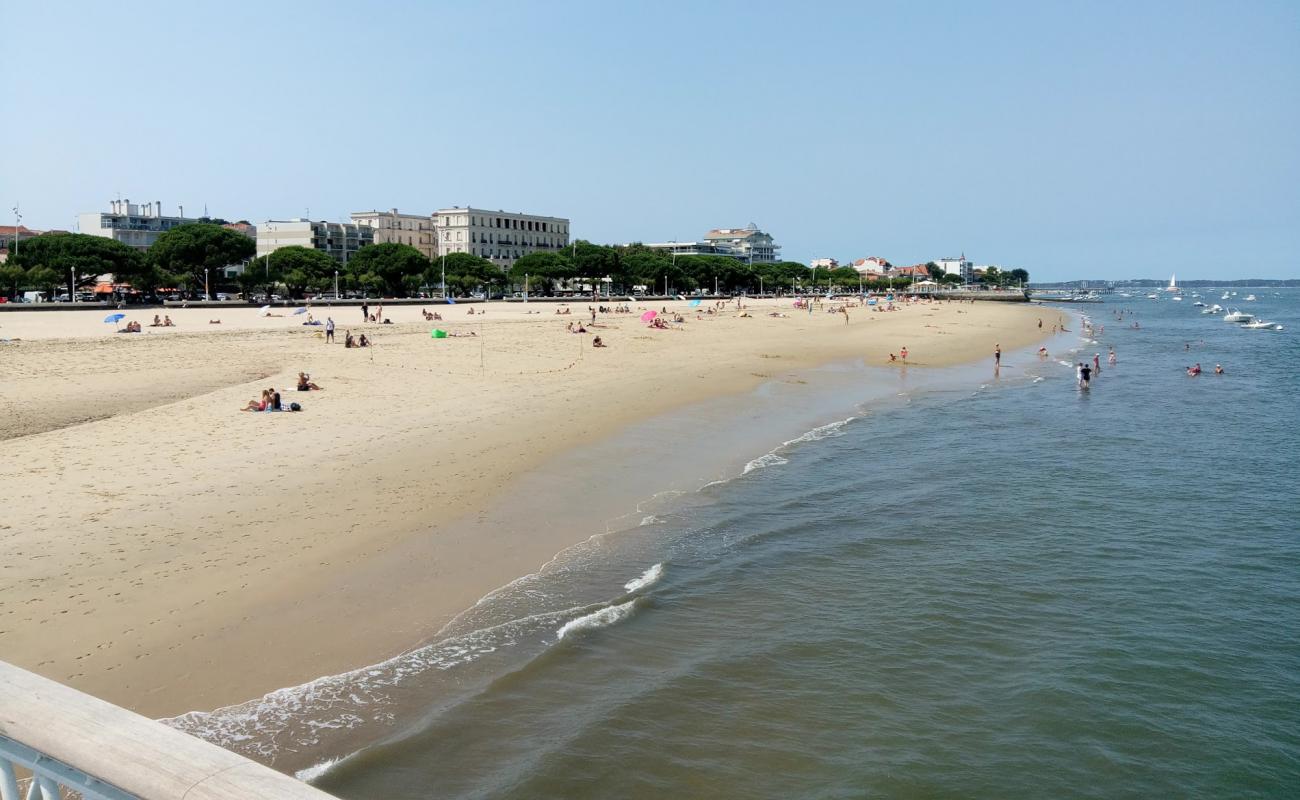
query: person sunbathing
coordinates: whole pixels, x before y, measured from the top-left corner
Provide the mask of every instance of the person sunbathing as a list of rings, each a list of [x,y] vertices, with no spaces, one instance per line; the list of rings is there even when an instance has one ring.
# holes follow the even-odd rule
[[[246,406],[240,409],[240,411],[245,411],[258,412],[266,410],[269,400],[269,390],[263,390],[260,400],[256,399],[250,400]]]
[[[297,391],[302,391],[323,390],[320,386],[310,380],[310,376],[304,372],[300,372],[298,378],[297,387]]]
[[[602,348],[607,347],[600,336],[596,336],[593,340],[593,347],[598,348]]]
[[[357,344],[358,347],[367,347],[371,345],[370,341],[364,333],[361,334]]]
[[[169,316],[165,316],[162,325],[165,327],[174,327],[175,325]]]
[[[345,331],[345,348],[353,348],[357,346],[354,336],[349,331]]]
[[[161,321],[160,316],[156,314],[153,319],[153,321],[150,325],[150,327],[160,327],[164,324]]]
[[[210,319],[208,324],[212,325],[213,324],[217,324],[217,325],[221,324],[221,320],[219,319]]]

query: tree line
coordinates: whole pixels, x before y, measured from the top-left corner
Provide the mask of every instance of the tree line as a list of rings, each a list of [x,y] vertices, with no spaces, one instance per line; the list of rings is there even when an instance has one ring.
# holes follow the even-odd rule
[[[291,298],[338,289],[372,296],[403,297],[442,290],[444,275],[449,294],[524,292],[539,295],[558,293],[687,293],[699,290],[738,293],[851,292],[903,287],[910,279],[864,280],[852,266],[814,270],[799,262],[748,262],[718,255],[676,255],[639,244],[601,245],[581,240],[560,251],[534,252],[520,258],[505,272],[488,259],[462,252],[430,259],[409,244],[385,243],[363,246],[343,264],[321,251],[299,245],[280,248],[266,256],[254,258],[257,247],[251,238],[220,225],[200,222],[182,225],[162,233],[148,251],[140,251],[111,239],[83,234],[48,234],[22,241],[16,254],[0,267],[0,289],[11,296],[26,288],[47,291],[53,296],[64,287],[74,292],[93,285],[98,275],[112,272],[115,282],[149,295],[165,288],[198,295],[237,283],[246,296],[283,289]],[[989,269],[982,280],[995,286],[1028,281],[1027,271]],[[961,283],[960,277],[946,274],[931,262],[931,277],[942,283]],[[238,278],[226,279],[225,269],[238,263],[245,266]]]

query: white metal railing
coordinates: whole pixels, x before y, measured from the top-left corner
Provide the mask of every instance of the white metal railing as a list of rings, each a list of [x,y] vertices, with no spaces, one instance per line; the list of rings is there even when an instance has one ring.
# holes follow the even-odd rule
[[[0,661],[0,800],[59,800],[75,795],[91,800],[243,800],[254,798],[273,800],[330,800],[330,795],[256,762],[89,695]]]

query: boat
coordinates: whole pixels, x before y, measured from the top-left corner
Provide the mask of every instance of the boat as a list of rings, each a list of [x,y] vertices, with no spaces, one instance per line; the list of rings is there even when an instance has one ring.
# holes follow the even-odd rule
[[[1154,294],[1148,294],[1147,297],[1149,299],[1158,299],[1159,295],[1152,293]]]
[[[1234,309],[1229,309],[1222,320],[1229,323],[1251,323],[1254,319],[1254,315]]]
[[[1254,294],[1250,294],[1245,297],[1245,301],[1254,301],[1256,300],[1256,296]]]
[[[1275,330],[1279,331],[1283,330],[1283,326],[1279,324],[1267,321],[1259,320],[1256,320],[1244,323],[1241,327],[1251,329],[1258,329]]]
[[[1182,301],[1183,297],[1176,295],[1171,298],[1174,301]]]
[[[1166,292],[1176,293],[1181,291],[1176,283],[1176,274],[1171,274],[1171,279],[1169,285],[1165,289]]]
[[[1226,300],[1230,298],[1229,292],[1225,291],[1222,296],[1221,298],[1222,300]]]
[[[1195,307],[1202,307],[1203,309],[1207,305],[1203,302],[1198,300],[1192,304]]]

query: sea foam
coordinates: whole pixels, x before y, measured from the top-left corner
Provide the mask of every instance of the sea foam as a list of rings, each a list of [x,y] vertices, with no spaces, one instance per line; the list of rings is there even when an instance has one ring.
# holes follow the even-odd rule
[[[571,620],[558,629],[556,633],[557,640],[561,640],[570,635],[587,630],[607,627],[625,619],[634,612],[635,599],[621,604],[604,607],[599,610]]]
[[[627,592],[635,592],[652,585],[660,579],[663,573],[663,563],[656,563],[637,578],[626,583],[624,587]]]

